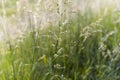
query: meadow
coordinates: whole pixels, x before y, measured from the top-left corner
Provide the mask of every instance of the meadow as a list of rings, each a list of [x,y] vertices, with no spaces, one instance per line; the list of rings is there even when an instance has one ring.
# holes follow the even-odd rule
[[[75,2],[71,0],[51,0],[51,2],[48,0],[11,0],[13,1],[5,0],[1,0],[0,11],[0,17],[1,21],[0,24],[1,29],[0,38],[0,80],[119,80],[120,78],[120,20],[120,13],[117,5],[112,3],[105,4],[105,2],[94,2],[94,0],[75,0]],[[119,1],[115,3],[119,4]],[[105,0],[106,2],[109,0]],[[96,0],[99,1],[101,0]]]

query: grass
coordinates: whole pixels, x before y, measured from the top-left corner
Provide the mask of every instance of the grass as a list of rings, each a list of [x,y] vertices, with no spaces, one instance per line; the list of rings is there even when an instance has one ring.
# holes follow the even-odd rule
[[[60,12],[57,13],[60,15],[60,20],[59,20],[57,25],[53,23],[51,23],[46,27],[42,29],[40,28],[35,28],[36,24],[35,24],[33,19],[31,14],[26,16],[27,20],[28,27],[26,32],[21,35],[16,41],[9,40],[7,44],[3,50],[1,50],[1,53],[6,53],[5,55],[1,54],[0,69],[0,80],[119,80],[120,70],[119,65],[120,67],[120,61],[119,63],[120,57],[119,51],[120,49],[120,41],[119,36],[120,38],[119,28],[120,24],[115,22],[117,21],[119,17],[119,12],[116,12],[110,9],[108,9],[108,13],[104,15],[104,10],[101,9],[101,13],[97,14],[96,14],[89,9],[84,12],[84,14],[78,12],[76,13],[76,17],[73,19],[69,19],[67,23],[63,24],[66,19],[64,15],[63,14],[62,16]],[[37,26],[39,26],[39,22]],[[28,17],[31,16],[30,18]]]
[[[11,16],[11,15],[16,13],[16,0],[10,1],[6,0],[6,1],[3,0],[3,1],[5,4],[4,3],[6,11],[6,16],[9,16],[7,17]],[[2,9],[3,11],[2,6],[2,0],[1,0],[0,5],[0,15],[3,15],[3,12]]]

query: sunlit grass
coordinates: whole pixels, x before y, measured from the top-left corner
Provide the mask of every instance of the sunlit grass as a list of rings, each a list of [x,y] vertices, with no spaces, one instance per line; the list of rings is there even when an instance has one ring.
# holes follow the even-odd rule
[[[67,0],[60,1],[62,2],[56,1],[51,2],[48,0],[44,1],[34,0],[32,3],[32,0],[27,2],[27,0],[25,2],[21,0],[21,2],[18,1],[16,9],[14,8],[16,1],[5,3],[6,9],[6,17],[4,17],[2,22],[8,25],[1,24],[1,28],[2,26],[6,27],[3,32],[7,38],[1,39],[3,40],[0,44],[2,45],[0,49],[0,80],[115,80],[120,79],[119,74],[120,76],[120,67],[119,69],[120,63],[119,64],[120,57],[120,34],[119,13],[115,7],[105,7],[99,8],[98,12],[91,8],[90,5],[86,5],[83,10],[78,7],[74,8],[73,6],[79,6],[77,5],[72,5],[72,3]],[[19,28],[20,32],[16,32]],[[85,0],[85,5],[87,2]],[[90,4],[92,0],[89,2]],[[21,9],[17,9],[19,7]],[[10,11],[9,13],[9,9],[11,9]]]
[[[13,1],[5,0],[6,1],[3,0],[4,2],[6,14],[6,16],[11,16],[11,15],[16,13],[16,1],[18,0],[11,0]],[[0,13],[1,17],[3,14],[2,9],[3,11],[2,4],[2,0],[0,2]]]

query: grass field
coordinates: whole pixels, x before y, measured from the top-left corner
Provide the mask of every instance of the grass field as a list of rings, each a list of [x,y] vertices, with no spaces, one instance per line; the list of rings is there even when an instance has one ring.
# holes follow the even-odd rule
[[[0,5],[0,10],[1,20],[2,20],[0,24],[1,28],[0,57],[0,80],[119,80],[120,78],[120,20],[120,14],[116,4],[109,3],[108,5],[103,2],[100,2],[101,4],[98,8],[94,5],[99,3],[87,0],[86,1],[82,0],[75,0],[75,2],[68,2],[72,0],[59,0],[61,1],[53,0],[51,2],[48,0],[45,1],[41,0],[25,0],[27,1],[21,0],[16,2],[16,0],[9,1],[7,0],[1,0],[2,5]],[[3,3],[6,8],[2,7]],[[83,6],[83,2],[84,4],[86,6]],[[5,12],[7,14],[4,14],[4,10]],[[119,0],[117,3],[119,4]],[[78,5],[81,4],[81,6]]]

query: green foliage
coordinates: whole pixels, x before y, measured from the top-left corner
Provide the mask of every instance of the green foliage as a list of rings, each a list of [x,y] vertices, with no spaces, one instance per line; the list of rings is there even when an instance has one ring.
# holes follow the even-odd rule
[[[5,2],[3,3],[1,2],[3,1],[1,0],[0,5],[0,14],[2,17],[3,13],[3,6],[2,6],[4,3],[5,8],[4,6],[5,13],[6,11],[6,16],[8,16],[8,17],[12,15],[12,14],[16,14],[16,1],[18,0],[13,0],[11,1],[7,0],[3,0]]]
[[[78,12],[75,18],[70,20],[65,24],[62,23],[65,21],[64,16],[60,16],[63,18],[59,21],[58,25],[55,25],[51,24],[44,28],[45,29],[37,28],[33,28],[35,27],[34,23],[31,23],[32,19],[28,20],[29,27],[27,32],[22,35],[22,38],[20,38],[16,41],[14,45],[9,40],[8,49],[6,50],[6,54],[2,55],[1,56],[0,61],[1,59],[0,66],[0,80],[116,80],[120,79],[119,74],[120,76],[120,67],[119,69],[120,64],[119,59],[120,61],[120,38],[119,40],[120,34],[120,27],[119,29],[120,24],[115,22],[118,18],[120,13],[116,12],[111,11],[113,10],[108,10],[108,14],[104,14],[104,10],[101,10],[101,12],[99,15],[94,13],[90,10],[85,10],[87,11],[82,14]]]
[[[119,75],[120,75],[119,68],[119,33],[119,24],[115,24],[113,23],[115,18],[111,15],[115,15],[117,13],[110,13],[110,15],[103,17],[95,17],[92,12],[91,14],[90,12],[84,15],[78,14],[78,18],[75,19],[77,20],[70,20],[68,24],[55,26],[50,26],[42,30],[37,29],[37,30],[33,29],[24,35],[22,42],[17,43],[17,47],[12,46],[9,50],[9,52],[6,56],[6,60],[9,60],[5,62],[4,63],[5,69],[1,75],[0,79],[11,80],[64,80],[107,80],[105,79],[112,80],[116,80],[120,78]]]

